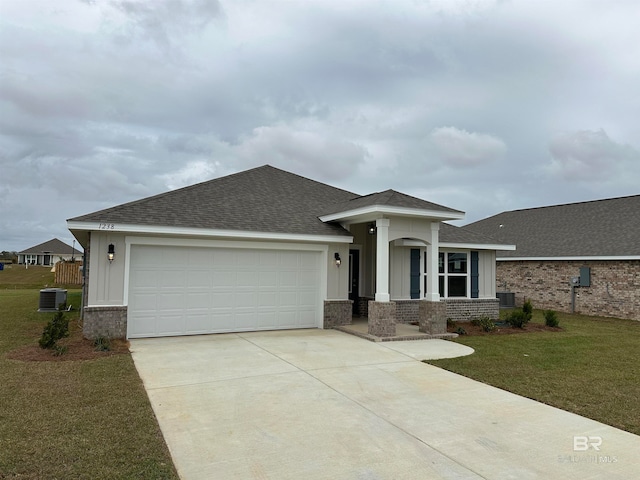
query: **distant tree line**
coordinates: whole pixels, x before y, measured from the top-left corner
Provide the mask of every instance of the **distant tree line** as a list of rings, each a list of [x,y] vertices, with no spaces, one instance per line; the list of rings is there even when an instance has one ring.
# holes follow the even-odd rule
[[[17,252],[13,251],[14,252],[8,251],[3,251],[1,252],[0,253],[0,262],[7,263],[17,263],[18,259],[18,255]]]

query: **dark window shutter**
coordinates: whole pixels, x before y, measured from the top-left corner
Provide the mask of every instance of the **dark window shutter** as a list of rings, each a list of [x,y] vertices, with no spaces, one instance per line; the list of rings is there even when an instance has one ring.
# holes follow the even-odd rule
[[[420,299],[420,249],[410,249],[410,299]]]
[[[471,298],[479,298],[479,253],[476,251],[472,251],[471,254]]]

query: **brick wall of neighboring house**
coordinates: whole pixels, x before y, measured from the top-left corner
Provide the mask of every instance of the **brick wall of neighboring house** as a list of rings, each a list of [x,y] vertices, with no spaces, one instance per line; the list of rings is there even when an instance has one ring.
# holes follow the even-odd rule
[[[525,298],[530,299],[534,307],[540,309],[550,309],[566,312],[571,312],[571,288],[569,284],[571,277],[579,276],[580,267],[589,267],[591,274],[591,287],[576,287],[575,311],[581,314],[640,320],[640,260],[630,260],[628,261],[498,261],[496,271],[497,291],[510,291],[516,293],[516,305],[522,305]]]

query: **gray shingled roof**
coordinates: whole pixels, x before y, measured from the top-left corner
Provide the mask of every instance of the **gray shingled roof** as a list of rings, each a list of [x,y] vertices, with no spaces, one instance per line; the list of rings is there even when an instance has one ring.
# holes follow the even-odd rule
[[[339,225],[320,221],[318,216],[332,204],[343,203],[359,195],[266,165],[260,167],[179,189],[70,219],[75,222],[95,222],[161,226],[169,226],[276,233],[326,235],[351,235]]]
[[[363,196],[357,196],[343,203],[333,205],[326,211],[322,214],[329,215],[342,212],[345,212],[361,208],[376,205],[427,210],[441,212],[462,214],[463,212],[417,198],[392,190],[388,190]]]
[[[22,254],[41,254],[45,253],[60,254],[72,254],[73,246],[68,245],[56,238],[55,238],[35,246],[26,249],[17,253]],[[76,253],[82,253],[77,247],[75,250]]]
[[[495,239],[463,227],[454,226],[443,222],[440,224],[439,237],[439,242],[442,243],[467,244],[482,245],[496,245],[501,244],[503,245],[507,242],[500,242]]]
[[[466,225],[467,229],[495,238],[500,243],[516,244],[516,251],[498,251],[498,257],[528,257],[543,258],[566,257],[617,256],[640,256],[640,195],[625,197],[504,212],[486,219]]]

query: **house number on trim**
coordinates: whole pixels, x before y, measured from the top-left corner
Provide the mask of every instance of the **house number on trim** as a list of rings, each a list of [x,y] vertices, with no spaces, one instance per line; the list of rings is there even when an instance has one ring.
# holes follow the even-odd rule
[[[112,223],[100,223],[99,226],[99,230],[113,230],[115,227],[116,226]]]

